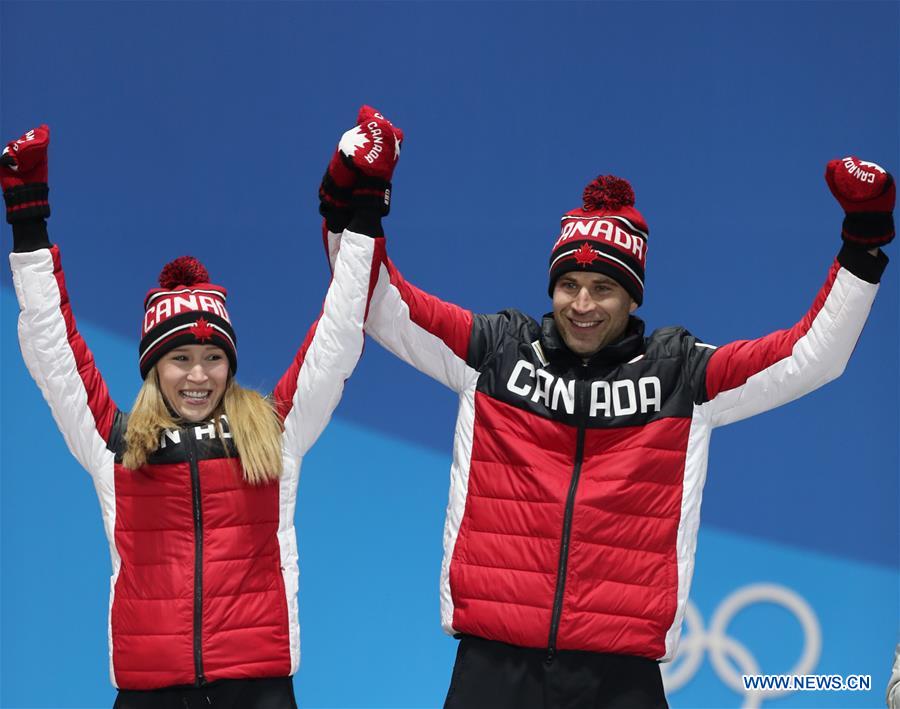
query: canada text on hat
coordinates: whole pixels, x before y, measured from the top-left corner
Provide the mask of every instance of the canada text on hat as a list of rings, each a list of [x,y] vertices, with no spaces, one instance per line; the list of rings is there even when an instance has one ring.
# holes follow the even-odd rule
[[[169,318],[185,312],[201,311],[217,315],[230,323],[230,319],[225,306],[225,292],[212,286],[210,289],[184,288],[178,290],[158,292],[146,299],[142,335],[146,335],[151,329]]]

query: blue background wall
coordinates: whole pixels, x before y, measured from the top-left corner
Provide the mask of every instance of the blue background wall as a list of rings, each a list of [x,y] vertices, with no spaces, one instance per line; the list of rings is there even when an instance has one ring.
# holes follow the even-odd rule
[[[240,337],[242,383],[265,390],[272,385],[317,314],[329,278],[319,242],[316,187],[333,147],[364,101],[380,108],[407,132],[387,228],[394,262],[419,286],[478,312],[516,306],[536,316],[547,310],[546,261],[563,212],[578,205],[583,185],[606,171],[630,178],[651,231],[644,317],[650,328],[678,323],[716,344],[789,326],[804,313],[838,248],[841,213],[820,177],[827,159],[853,153],[898,172],[898,4],[894,2],[400,3],[28,3],[0,2],[0,135],[7,141],[40,121],[52,126],[50,236],[61,245],[75,313],[117,400],[126,408],[138,388],[136,350],[142,297],[167,259],[193,252],[230,291],[229,308]],[[722,430],[714,436],[692,601],[707,627],[729,596],[761,581],[785,587],[809,605],[821,628],[821,655],[811,672],[873,675],[872,692],[795,694],[763,701],[763,707],[881,706],[898,624],[898,277],[893,263],[854,357],[842,379],[792,405]],[[443,701],[456,644],[439,631],[437,593],[454,396],[370,344],[329,429],[305,462],[298,506],[303,660],[296,682],[300,707],[436,707]],[[7,707],[99,707],[113,704],[107,677],[106,630],[109,560],[92,485],[69,455],[18,355],[10,277],[0,278],[0,465],[0,625],[0,705]],[[795,617],[778,604],[761,602],[742,611],[727,628],[766,673],[790,673],[808,641]],[[740,706],[742,701],[702,648],[699,666],[669,694],[672,707]]]

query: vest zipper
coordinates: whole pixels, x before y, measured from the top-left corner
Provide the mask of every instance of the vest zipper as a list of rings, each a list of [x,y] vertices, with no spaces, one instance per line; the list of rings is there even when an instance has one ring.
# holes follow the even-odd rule
[[[584,395],[586,384],[580,380],[576,380],[576,386],[578,391],[577,402],[579,413],[579,423],[573,471],[568,492],[564,516],[556,585],[548,643],[546,663],[551,664],[555,658],[557,638],[562,610],[567,570],[569,546],[572,520],[576,495],[582,467],[586,429],[585,408],[585,399]]]
[[[196,681],[196,685],[201,686],[207,684],[203,672],[202,645],[202,563],[203,541],[201,498],[199,468],[196,443],[193,437],[196,433],[196,428],[185,429],[188,456],[191,473],[193,515],[195,547],[194,580],[193,647]]]

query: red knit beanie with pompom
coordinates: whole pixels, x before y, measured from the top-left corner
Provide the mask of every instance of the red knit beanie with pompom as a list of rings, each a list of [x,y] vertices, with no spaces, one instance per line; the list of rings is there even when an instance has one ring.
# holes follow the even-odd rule
[[[560,234],[551,252],[549,271],[549,293],[552,298],[556,280],[564,273],[571,271],[584,271],[601,273],[614,279],[626,289],[636,303],[641,304],[643,299],[645,266],[649,231],[643,216],[634,208],[635,196],[629,181],[610,175],[601,175],[589,184],[583,192],[583,206],[568,212],[562,217]]]
[[[190,256],[182,256],[165,265],[159,276],[160,287],[149,290],[144,302],[145,313],[142,324],[142,336],[139,348],[139,367],[143,379],[161,357],[171,350],[184,345],[209,344],[223,348],[228,358],[232,375],[237,371],[236,338],[225,305],[227,292],[223,287],[211,284],[209,274],[200,261]]]

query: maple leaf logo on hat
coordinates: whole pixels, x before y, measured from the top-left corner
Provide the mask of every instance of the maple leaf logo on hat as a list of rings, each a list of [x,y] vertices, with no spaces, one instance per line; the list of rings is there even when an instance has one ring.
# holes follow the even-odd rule
[[[582,266],[585,266],[590,264],[598,258],[598,253],[586,243],[582,243],[581,248],[574,253],[575,262]]]
[[[189,330],[190,333],[194,335],[199,342],[204,342],[211,339],[216,332],[204,318],[198,318],[194,325]]]

